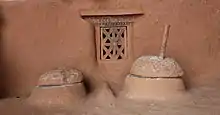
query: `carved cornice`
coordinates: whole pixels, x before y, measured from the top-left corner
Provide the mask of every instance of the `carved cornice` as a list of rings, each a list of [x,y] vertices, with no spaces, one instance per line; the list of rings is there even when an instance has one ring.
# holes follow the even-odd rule
[[[142,11],[138,10],[112,10],[106,11],[108,10],[101,11],[103,10],[99,11],[91,11],[93,10],[89,11],[87,10],[85,11],[81,11],[80,13],[83,19],[84,19],[96,25],[105,26],[114,26],[123,25],[127,25],[134,22],[135,18],[138,16],[143,14]]]
[[[89,17],[85,17],[84,19],[88,20],[90,23],[97,24],[101,26],[106,26],[111,25],[111,26],[126,25],[132,23],[133,23],[135,18],[133,17],[135,16],[93,16]]]

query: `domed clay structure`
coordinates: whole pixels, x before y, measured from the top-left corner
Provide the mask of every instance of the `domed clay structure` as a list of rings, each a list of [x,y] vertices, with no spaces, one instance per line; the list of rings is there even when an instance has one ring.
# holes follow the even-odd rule
[[[179,65],[174,59],[170,58],[164,58],[164,54],[165,50],[169,27],[170,26],[166,26],[165,37],[164,35],[163,43],[161,48],[161,52],[160,56],[143,56],[137,59],[134,63],[132,67],[129,75],[127,76],[125,84],[126,95],[128,98],[139,99],[148,99],[146,98],[153,99],[164,99],[173,98],[173,96],[181,95],[185,91],[185,87],[183,81],[181,77],[184,73],[180,66]]]
[[[37,86],[36,86],[31,95],[27,100],[28,104],[36,106],[43,107],[48,106],[46,107],[59,106],[71,106],[73,103],[78,101],[82,99],[85,95],[86,94],[85,89],[83,83],[83,74],[78,70],[74,69],[62,68],[58,68],[60,69],[55,69],[45,73],[46,74],[41,75]]]

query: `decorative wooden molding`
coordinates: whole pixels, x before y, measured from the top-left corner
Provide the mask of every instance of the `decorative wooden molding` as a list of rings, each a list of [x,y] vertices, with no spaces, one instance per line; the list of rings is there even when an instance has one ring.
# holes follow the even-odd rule
[[[95,16],[118,16],[133,15],[142,15],[144,14],[142,10],[136,9],[112,9],[110,10],[81,10],[80,12],[81,16],[85,17],[84,16],[90,17]]]
[[[143,15],[143,12],[140,10],[133,10],[129,9],[127,10],[123,9],[120,9],[116,10],[84,10],[80,11],[80,13],[81,17],[87,20],[92,23],[96,24],[105,25],[103,26],[110,24],[116,24],[114,25],[112,26],[119,25],[126,25],[126,24],[134,22],[135,17],[141,15]]]

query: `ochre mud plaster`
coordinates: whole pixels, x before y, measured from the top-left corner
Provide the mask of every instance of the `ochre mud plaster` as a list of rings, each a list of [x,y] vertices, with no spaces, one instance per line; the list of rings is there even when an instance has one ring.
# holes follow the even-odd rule
[[[98,88],[96,88],[94,92],[89,95],[88,96],[87,101],[86,99],[86,104],[96,104],[96,106],[100,106],[111,107],[115,105],[116,99],[116,98],[113,92],[107,83],[105,83],[101,84]]]
[[[28,2],[10,3],[1,3],[2,10],[5,26],[0,43],[1,49],[1,66],[5,80],[1,80],[2,87],[7,90],[7,95],[14,95],[22,96],[30,94],[30,92],[37,83],[39,76],[46,71],[59,66],[69,66],[74,67],[82,71],[85,75],[94,84],[102,80],[110,82],[114,90],[119,90],[123,85],[124,79],[129,72],[133,61],[127,63],[119,66],[117,64],[109,66],[98,67],[96,61],[95,54],[94,34],[92,26],[80,17],[78,11],[81,9],[90,9],[122,7],[123,8],[137,7],[141,4],[145,15],[136,21],[134,25],[134,36],[133,40],[134,50],[134,57],[136,58],[142,55],[153,54],[157,55],[161,41],[161,36],[163,32],[163,24],[168,23],[172,25],[172,30],[170,34],[170,42],[168,43],[167,56],[175,58],[180,64],[186,73],[184,77],[188,85],[197,86],[211,81],[220,75],[218,68],[220,67],[219,40],[219,15],[220,17],[219,8],[220,4],[218,0],[210,0],[206,2],[187,0],[171,0],[167,1],[155,0],[118,0],[117,2],[108,0],[77,0],[70,2],[62,2],[58,0],[45,0],[29,0]]]

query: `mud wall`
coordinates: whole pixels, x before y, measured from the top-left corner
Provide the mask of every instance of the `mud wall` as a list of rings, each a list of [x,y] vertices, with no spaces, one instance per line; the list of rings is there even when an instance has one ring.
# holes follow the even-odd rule
[[[201,1],[203,0],[171,0],[167,1],[163,0],[104,0],[29,0],[25,2],[1,2],[1,23],[2,27],[0,44],[1,48],[1,67],[2,73],[1,77],[2,95],[15,96],[25,96],[29,94],[32,89],[36,84],[38,79],[41,74],[51,69],[61,66],[67,66],[76,68],[82,71],[88,80],[90,84],[97,84],[103,81],[108,81],[116,91],[123,85],[123,81],[129,71],[132,61],[118,67],[112,67],[101,68],[97,65],[95,55],[95,44],[93,27],[86,21],[82,19],[79,14],[80,9],[122,8],[131,8],[140,7],[144,10],[145,15],[136,20],[134,27],[133,48],[134,46],[134,59],[142,55],[158,55],[160,46],[164,23],[171,23],[171,31],[168,46],[167,56],[174,57],[182,66],[186,73],[184,78],[189,87],[194,87],[208,83],[217,78],[220,74],[219,70],[220,66],[220,4],[218,0]]]

